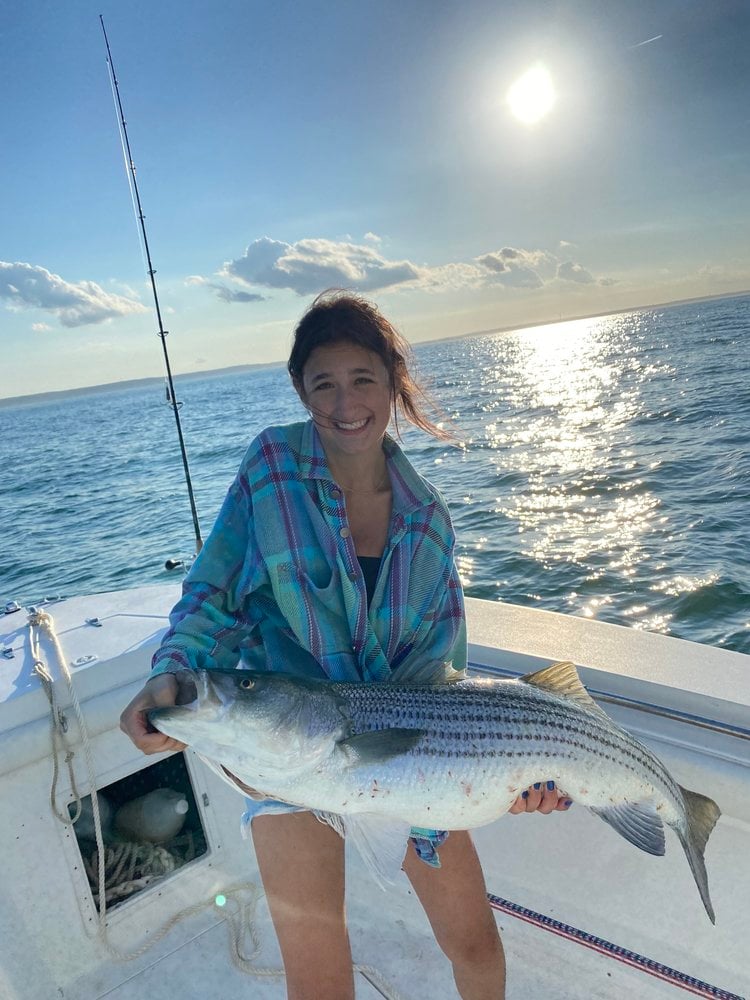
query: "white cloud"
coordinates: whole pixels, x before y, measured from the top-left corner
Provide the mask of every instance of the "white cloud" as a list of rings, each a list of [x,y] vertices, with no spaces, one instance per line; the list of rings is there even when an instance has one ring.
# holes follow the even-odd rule
[[[292,290],[299,295],[308,295],[332,287],[348,287],[363,291],[373,291],[408,282],[419,281],[423,271],[409,261],[389,261],[374,248],[349,242],[337,242],[325,239],[303,239],[292,245],[264,237],[248,246],[242,257],[224,264],[222,275],[250,285]]]
[[[485,283],[499,284],[513,288],[540,288],[557,273],[558,261],[552,254],[542,250],[529,250],[507,246],[501,249],[484,254],[476,259],[477,264],[491,274],[485,277]]]
[[[401,289],[441,292],[499,286],[512,290],[537,290],[557,279],[581,284],[597,282],[596,278],[578,262],[559,257],[550,251],[506,246],[485,253],[469,261],[432,265],[420,265],[408,260],[391,260],[386,257],[379,246],[317,238],[304,239],[292,244],[266,237],[251,242],[241,257],[225,262],[217,276],[225,281],[195,276],[187,279],[188,283],[210,288],[226,301],[256,301],[264,296],[242,290],[249,287],[292,291],[298,295],[316,294],[330,287],[343,287],[365,292]],[[378,238],[369,232],[364,238],[373,243]],[[612,279],[602,278],[600,284],[612,284]]]
[[[266,297],[260,294],[248,292],[240,289],[234,289],[224,284],[218,282],[214,282],[200,276],[191,276],[186,279],[186,284],[191,285],[198,285],[212,289],[220,299],[228,303],[237,302],[246,303],[250,302],[265,301]]]
[[[40,266],[22,262],[0,262],[0,297],[8,300],[11,308],[40,308],[55,314],[62,325],[69,328],[98,323],[108,319],[146,311],[146,307],[136,300],[105,291],[97,284],[90,281],[70,282]]]
[[[43,323],[33,323],[31,327],[33,331],[38,332],[45,332],[51,330],[52,328],[49,324]]]

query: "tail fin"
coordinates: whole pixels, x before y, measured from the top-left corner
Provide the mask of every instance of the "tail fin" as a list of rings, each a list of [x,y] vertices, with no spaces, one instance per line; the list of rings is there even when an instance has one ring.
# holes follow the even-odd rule
[[[709,894],[707,874],[704,859],[704,850],[710,835],[721,813],[717,804],[710,798],[678,786],[682,794],[685,807],[687,826],[685,834],[677,830],[689,863],[706,911],[712,923],[715,923],[715,917]]]

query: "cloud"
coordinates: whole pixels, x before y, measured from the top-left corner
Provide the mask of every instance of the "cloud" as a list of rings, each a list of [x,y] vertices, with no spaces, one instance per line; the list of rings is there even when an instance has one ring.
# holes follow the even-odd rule
[[[191,285],[198,285],[212,289],[221,300],[230,303],[236,302],[245,303],[265,301],[266,297],[260,294],[248,292],[240,289],[234,289],[224,284],[218,282],[214,282],[200,276],[191,276],[186,279],[186,284]]]
[[[43,323],[33,323],[31,327],[33,331],[38,332],[45,332],[51,330],[52,328],[49,324]]]
[[[495,252],[485,254],[476,259],[479,264],[496,273],[501,273],[508,270],[508,266],[502,258],[501,253]]]
[[[13,263],[0,261],[0,297],[9,301],[11,308],[40,308],[55,314],[63,326],[71,328],[91,324],[126,315],[146,311],[146,307],[134,299],[107,292],[94,282],[84,281],[72,283],[38,265],[20,262]]]
[[[580,265],[571,261],[564,261],[559,264],[557,270],[557,276],[563,280],[586,284],[593,283],[595,280],[592,274]]]
[[[299,295],[308,295],[332,287],[347,287],[366,292],[370,292],[405,283],[419,281],[423,270],[408,261],[390,261],[373,247],[347,242],[338,242],[325,239],[303,239],[293,245],[263,237],[248,246],[243,256],[224,264],[221,275],[251,285],[292,291]]]
[[[506,247],[500,250],[487,253],[475,259],[479,266],[492,274],[492,279],[485,275],[485,284],[488,280],[513,288],[540,288],[557,273],[558,260],[546,251]]]
[[[469,261],[421,266],[408,260],[389,260],[378,245],[373,245],[378,238],[369,233],[364,237],[371,245],[317,238],[304,239],[292,244],[266,237],[258,239],[249,245],[242,256],[224,263],[216,279],[196,276],[187,279],[188,283],[210,288],[225,301],[258,301],[264,296],[243,289],[256,288],[290,291],[301,296],[315,294],[331,287],[346,287],[365,292],[402,289],[441,292],[502,286],[510,290],[538,290],[555,280],[586,284],[597,282],[602,285],[613,284],[615,279],[597,279],[579,263],[546,250],[506,246],[484,253]],[[571,244],[560,245],[568,257]]]

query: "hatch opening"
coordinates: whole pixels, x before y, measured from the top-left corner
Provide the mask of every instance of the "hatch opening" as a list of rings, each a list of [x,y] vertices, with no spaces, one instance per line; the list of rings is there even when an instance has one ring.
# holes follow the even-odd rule
[[[180,869],[208,853],[208,843],[184,754],[177,753],[97,790],[104,845],[106,906],[109,911],[136,895],[162,882]],[[82,798],[81,814],[73,827],[95,906],[99,909],[99,859],[96,844],[91,795]],[[75,814],[75,803],[67,806],[71,817]]]

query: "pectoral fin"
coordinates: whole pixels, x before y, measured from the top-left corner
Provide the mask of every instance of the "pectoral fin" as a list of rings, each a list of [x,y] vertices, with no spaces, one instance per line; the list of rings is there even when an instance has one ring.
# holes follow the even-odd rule
[[[361,764],[376,764],[406,753],[413,748],[424,734],[424,730],[405,728],[392,728],[354,735],[337,743],[337,749],[345,753],[349,766]]]

